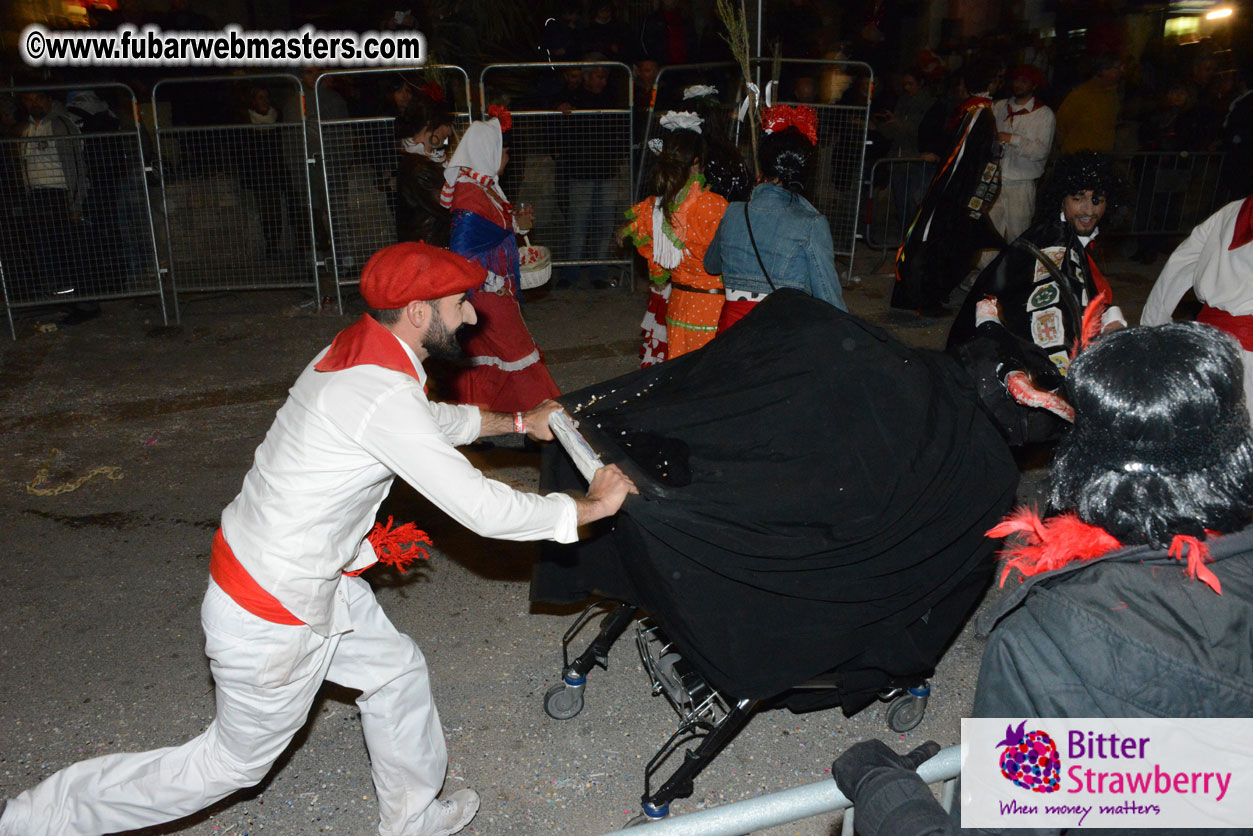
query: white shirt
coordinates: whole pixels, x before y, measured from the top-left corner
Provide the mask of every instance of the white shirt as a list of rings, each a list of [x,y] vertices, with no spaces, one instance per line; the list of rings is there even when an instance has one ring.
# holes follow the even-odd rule
[[[1169,322],[1176,305],[1189,288],[1193,289],[1198,299],[1208,305],[1238,316],[1253,314],[1253,242],[1234,250],[1228,250],[1243,199],[1226,205],[1197,226],[1190,235],[1170,256],[1147,299],[1140,318],[1141,325],[1156,325]]]
[[[325,350],[301,373],[255,456],[240,493],[222,513],[224,539],[252,578],[294,615],[322,635],[336,635],[352,628],[341,586],[342,572],[366,567],[376,559],[366,536],[396,474],[400,476],[445,513],[481,536],[513,540],[553,539],[563,543],[577,540],[577,514],[574,499],[561,493],[547,496],[520,492],[483,475],[454,447],[478,438],[481,418],[477,407],[429,402],[423,390],[426,374],[410,349],[401,342],[422,380],[371,364],[325,373],[313,369]]]
[[[21,154],[23,161],[26,185],[31,188],[53,188],[65,190],[68,186],[57,151],[56,140],[26,141],[20,144]],[[23,138],[54,137],[52,120],[47,117],[40,121],[28,123],[23,132]]]
[[[1053,143],[1056,124],[1055,116],[1051,108],[1044,106],[1032,110],[1037,101],[1032,97],[1025,105],[1018,105],[1010,99],[1003,99],[995,102],[992,107],[998,131],[1012,134],[1009,141],[1004,143],[1001,170],[1003,180],[1035,180],[1041,177]],[[1010,110],[1016,111],[1029,110],[1010,119]]]

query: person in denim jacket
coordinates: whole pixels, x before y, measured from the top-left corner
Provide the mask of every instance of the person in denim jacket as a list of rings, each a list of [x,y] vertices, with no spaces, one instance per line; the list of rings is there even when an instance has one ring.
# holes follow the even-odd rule
[[[810,108],[768,107],[763,118],[764,135],[760,149],[762,180],[754,189],[748,203],[736,202],[729,205],[703,261],[706,273],[722,274],[726,297],[718,329],[721,334],[775,289],[786,287],[798,289],[846,311],[836,270],[830,227],[825,217],[802,195],[816,155],[816,121]]]

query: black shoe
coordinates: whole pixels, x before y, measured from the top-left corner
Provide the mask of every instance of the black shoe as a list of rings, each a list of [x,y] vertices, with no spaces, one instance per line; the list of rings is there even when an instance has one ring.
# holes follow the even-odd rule
[[[615,277],[611,278],[605,279],[598,279],[593,282],[593,286],[597,289],[606,289],[619,287],[619,279]]]

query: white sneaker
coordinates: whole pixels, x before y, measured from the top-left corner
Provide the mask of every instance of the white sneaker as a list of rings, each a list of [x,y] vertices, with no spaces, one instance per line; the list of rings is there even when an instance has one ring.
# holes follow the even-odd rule
[[[450,836],[462,830],[477,814],[481,802],[476,791],[467,788],[458,790],[445,800],[433,802],[438,806],[432,817],[431,828],[423,832],[422,836]]]

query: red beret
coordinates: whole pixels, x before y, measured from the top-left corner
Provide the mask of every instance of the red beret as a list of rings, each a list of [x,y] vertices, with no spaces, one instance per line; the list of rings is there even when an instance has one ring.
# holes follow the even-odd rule
[[[365,265],[360,280],[360,293],[367,305],[376,310],[400,308],[415,300],[426,301],[454,295],[479,287],[486,279],[488,273],[483,266],[443,249],[419,242],[404,242],[385,247],[374,254]]]
[[[1022,77],[1026,79],[1034,88],[1038,89],[1044,86],[1045,82],[1045,77],[1042,71],[1038,68],[1032,65],[1022,65],[1013,69],[1010,75],[1011,80],[1015,78]]]

